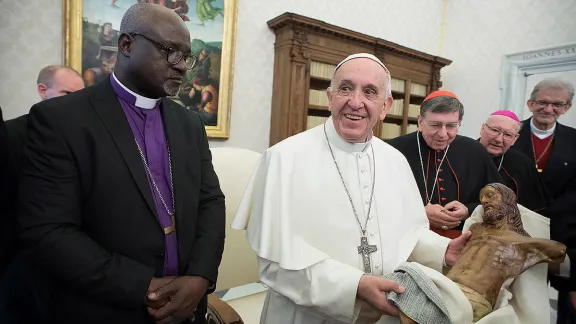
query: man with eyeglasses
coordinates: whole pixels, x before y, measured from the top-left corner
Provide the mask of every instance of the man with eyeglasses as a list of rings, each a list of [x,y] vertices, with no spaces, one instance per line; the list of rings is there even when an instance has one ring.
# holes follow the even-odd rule
[[[544,184],[532,162],[522,153],[516,150],[510,148],[517,141],[519,132],[521,127],[519,118],[512,111],[504,110],[498,110],[490,115],[488,119],[481,126],[479,142],[483,145],[491,156],[494,163],[503,179],[505,185],[514,191],[516,195],[518,203],[527,208],[538,213],[542,213],[545,208],[548,201],[551,200]]]
[[[544,214],[550,218],[550,231],[551,239],[564,243],[568,248],[568,256],[570,260],[576,260],[576,195],[576,129],[558,123],[558,119],[571,108],[575,90],[573,84],[557,78],[549,78],[541,81],[535,86],[527,103],[528,107],[532,113],[532,117],[522,122],[522,129],[514,148],[524,153],[530,159],[537,169],[545,183],[553,200],[547,207]],[[558,324],[576,323],[576,267],[571,267],[570,280],[557,276],[551,276],[551,285],[559,291],[558,306]]]
[[[428,95],[423,101],[418,118],[418,131],[389,140],[388,143],[403,153],[410,165],[418,186],[420,193],[432,230],[441,235],[451,238],[458,237],[465,221],[479,204],[479,192],[487,184],[497,182],[501,183],[502,179],[486,150],[476,141],[467,137],[459,136],[458,132],[464,112],[463,105],[454,94],[448,91],[438,90]]]
[[[47,323],[180,323],[204,323],[207,306],[207,294],[214,290],[224,245],[225,227],[224,196],[213,168],[205,129],[199,116],[166,98],[177,93],[187,70],[194,66],[196,58],[191,55],[190,34],[182,19],[170,9],[155,4],[141,3],[129,8],[122,19],[118,44],[118,58],[113,74],[95,86],[34,105],[29,114],[28,142],[22,172],[18,220],[22,229],[21,239],[25,256],[43,293],[39,305]]]

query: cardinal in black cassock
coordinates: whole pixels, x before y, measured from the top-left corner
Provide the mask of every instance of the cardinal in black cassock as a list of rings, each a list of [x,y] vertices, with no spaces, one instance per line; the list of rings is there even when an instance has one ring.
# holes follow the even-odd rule
[[[419,130],[387,141],[391,145],[403,153],[410,165],[418,186],[427,215],[430,221],[430,228],[439,234],[453,239],[460,235],[465,219],[470,216],[479,203],[479,191],[487,184],[497,182],[502,183],[502,178],[484,147],[476,140],[466,137],[457,135],[464,111],[462,105],[453,93],[440,90],[432,93],[425,98],[421,106],[418,122]]]
[[[503,179],[505,185],[514,191],[517,197],[519,204],[535,212],[543,213],[546,206],[552,199],[543,181],[539,175],[534,163],[523,153],[511,148],[518,138],[521,126],[520,121],[516,115],[512,111],[504,110],[498,110],[492,114],[482,126],[479,141],[487,150],[492,156],[494,162]]]

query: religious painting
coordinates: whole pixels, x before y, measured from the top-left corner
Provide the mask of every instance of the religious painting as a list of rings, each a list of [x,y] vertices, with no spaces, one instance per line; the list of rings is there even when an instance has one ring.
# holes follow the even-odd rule
[[[134,4],[143,2],[159,4],[172,10],[180,16],[190,31],[191,39],[191,54],[196,56],[198,60],[194,67],[186,73],[185,79],[177,95],[171,98],[188,109],[198,113],[204,122],[209,138],[229,138],[229,132],[233,68],[237,13],[237,0],[63,0],[65,64],[75,69],[81,73],[87,87],[106,79],[113,71],[117,56],[117,44],[122,17],[128,8]]]

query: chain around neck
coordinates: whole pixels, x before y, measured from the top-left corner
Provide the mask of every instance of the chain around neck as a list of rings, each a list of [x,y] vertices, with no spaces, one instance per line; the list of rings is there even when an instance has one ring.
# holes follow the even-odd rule
[[[151,182],[157,193],[167,213],[171,217],[175,215],[175,204],[174,191],[172,171],[171,156],[169,147],[167,144],[168,161],[169,165],[170,181],[170,186],[172,201],[172,211],[171,213],[155,181],[142,150],[137,140],[135,139],[136,144],[142,160],[146,170],[150,178]]]
[[[435,179],[431,190],[431,194],[429,196],[428,193],[427,182],[426,178],[426,174],[424,170],[424,166],[422,157],[420,141],[419,140],[419,136],[420,132],[418,130],[416,133],[416,138],[417,142],[418,150],[421,166],[423,179],[423,183],[425,191],[425,199],[428,199],[424,203],[428,205],[431,201],[438,178],[439,173],[439,169],[440,169],[447,155],[450,145],[449,143],[440,162],[436,171]]]
[[[326,130],[326,123],[324,123],[324,129],[325,137],[333,159],[335,165],[340,177],[345,190],[347,194],[355,216],[361,232],[364,237],[366,232],[367,226],[367,222],[368,222],[371,210],[374,193],[375,185],[375,160],[373,146],[372,144],[369,144],[371,148],[372,152],[372,162],[374,171],[372,177],[372,186],[369,203],[368,212],[366,216],[366,219],[363,227],[356,210],[352,199],[349,191],[343,178],[343,176],[336,160],[334,153],[330,144]]]

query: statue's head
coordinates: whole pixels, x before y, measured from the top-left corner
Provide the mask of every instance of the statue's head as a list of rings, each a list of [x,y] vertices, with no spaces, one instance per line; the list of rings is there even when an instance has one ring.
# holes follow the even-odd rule
[[[517,198],[515,194],[511,189],[504,185],[499,183],[492,183],[485,186],[480,192],[480,201],[484,209],[483,222],[486,225],[491,226],[489,225],[495,226],[507,221],[509,229],[522,235],[529,236],[527,232],[523,228],[521,217],[517,205]]]

